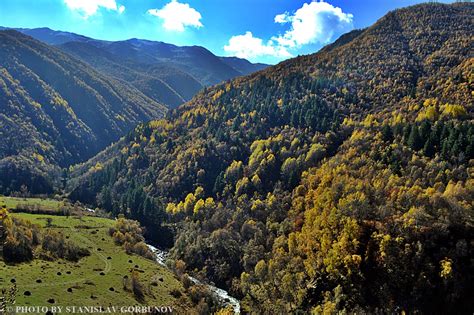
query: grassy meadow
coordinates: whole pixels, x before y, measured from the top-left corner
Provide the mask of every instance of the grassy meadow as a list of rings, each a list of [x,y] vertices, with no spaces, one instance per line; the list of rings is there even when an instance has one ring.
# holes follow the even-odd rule
[[[54,199],[32,198],[10,197],[0,196],[0,208],[3,207],[14,210],[20,207],[26,206],[34,208],[35,207],[40,210],[53,211],[59,211],[62,206],[63,206],[63,202]]]
[[[28,263],[9,265],[0,259],[0,288],[8,288],[15,282],[18,290],[16,298],[16,305],[49,306],[55,305],[66,306],[79,306],[83,305],[94,306],[107,306],[111,305],[126,306],[143,304],[155,306],[172,306],[180,313],[185,310],[188,302],[186,298],[176,298],[176,292],[184,290],[180,281],[175,277],[173,273],[151,260],[135,255],[128,255],[121,246],[116,245],[108,233],[109,228],[114,225],[114,220],[90,216],[62,216],[21,213],[11,213],[12,216],[25,219],[46,229],[53,229],[62,234],[76,245],[88,248],[91,255],[83,258],[76,262],[72,262],[61,259],[50,261],[35,259]],[[138,271],[140,281],[147,292],[144,301],[137,301],[132,293],[124,290],[124,278],[130,277],[133,270]],[[20,201],[14,198],[1,198],[0,203],[1,208],[3,202],[9,207],[13,206]],[[59,205],[51,200],[34,200],[30,202],[41,202],[42,206],[54,208]]]

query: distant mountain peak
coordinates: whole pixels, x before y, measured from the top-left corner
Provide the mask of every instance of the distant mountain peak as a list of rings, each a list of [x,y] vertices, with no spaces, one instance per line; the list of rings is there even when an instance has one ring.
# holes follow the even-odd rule
[[[31,29],[15,29],[25,34],[33,37],[48,44],[56,45],[79,58],[84,60],[78,52],[71,49],[67,50],[72,46],[63,44],[71,42],[78,42],[87,43],[108,53],[114,56],[116,60],[120,59],[127,62],[130,67],[131,63],[140,64],[149,64],[147,65],[165,64],[174,69],[178,69],[195,79],[202,86],[210,86],[235,77],[249,74],[253,72],[258,71],[268,66],[264,64],[254,64],[241,58],[227,59],[231,57],[218,57],[206,48],[198,45],[186,46],[178,46],[160,41],[135,38],[117,41],[98,40],[88,37],[68,32],[53,30],[46,27]],[[193,90],[192,94],[188,92],[178,93],[183,98],[189,101],[189,95],[194,95],[197,91]],[[91,63],[92,59],[86,58],[86,62]],[[176,106],[176,103],[168,104],[172,107]],[[98,65],[97,60],[93,64]],[[106,56],[103,52],[101,55]]]

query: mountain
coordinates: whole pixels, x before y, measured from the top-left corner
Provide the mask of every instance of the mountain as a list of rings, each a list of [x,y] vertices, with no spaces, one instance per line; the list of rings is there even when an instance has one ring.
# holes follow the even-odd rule
[[[268,65],[260,63],[252,63],[245,59],[240,58],[236,57],[220,57],[220,60],[237,71],[242,75],[247,75],[264,69],[268,67]]]
[[[241,299],[243,312],[276,314],[297,313],[394,313],[471,313],[474,308],[472,297],[473,288],[474,183],[472,176],[474,153],[472,23],[474,5],[470,3],[442,4],[430,3],[390,12],[369,28],[351,33],[318,53],[289,60],[246,77],[238,78],[202,91],[189,102],[168,114],[166,118],[140,125],[117,143],[89,161],[72,169],[68,189],[69,197],[141,220],[162,244],[171,244],[171,257],[182,262],[188,271],[201,270],[199,275],[227,288]],[[166,240],[164,229],[173,231],[175,238]]]
[[[90,39],[84,36],[68,32],[54,31],[48,28],[44,27],[42,28],[29,29],[25,28],[16,28],[15,30],[32,37],[40,41],[47,43],[51,45],[58,45],[73,41],[89,41]],[[0,29],[6,30],[9,28],[0,27]]]
[[[0,191],[18,190],[22,183],[37,192],[51,191],[51,184],[45,179],[50,171],[58,172],[58,167],[64,167],[86,160],[122,136],[139,123],[163,116],[166,110],[165,106],[151,99],[129,84],[105,76],[84,63],[64,53],[60,50],[42,43],[18,32],[9,30],[0,32],[0,126],[1,141],[0,148]]]
[[[208,50],[199,46],[189,46],[181,47],[161,42],[137,39],[131,39],[123,41],[109,41],[97,40],[77,34],[52,30],[48,28],[40,28],[36,29],[15,29],[19,31],[51,45],[56,45],[64,51],[87,63],[106,75],[128,82],[152,99],[173,108],[189,100],[203,87],[210,86],[235,77],[249,74],[264,69],[269,65],[253,64],[244,59],[229,57],[217,57]]]
[[[136,88],[149,97],[172,108],[176,107],[190,99],[200,90],[203,88],[203,85],[190,75],[177,68],[164,63],[145,64],[141,64],[107,51],[89,43],[75,42],[68,42],[57,47],[64,51],[82,60],[101,72],[122,81],[130,83]]]
[[[170,63],[179,69],[188,73],[199,80],[204,86],[216,84],[239,75],[239,72],[234,69],[223,62],[219,58],[203,47],[197,46],[189,46],[181,47],[161,42],[157,42],[137,39],[130,39],[130,40],[115,42],[105,45],[105,49],[119,56],[139,62],[150,64],[159,63]]]

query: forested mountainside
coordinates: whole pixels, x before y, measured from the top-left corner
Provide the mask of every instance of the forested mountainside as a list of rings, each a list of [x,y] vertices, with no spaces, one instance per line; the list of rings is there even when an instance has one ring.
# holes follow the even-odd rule
[[[250,313],[341,312],[473,313],[474,303],[471,297],[473,291],[474,139],[473,111],[474,58],[472,49],[474,5],[470,3],[451,4],[423,4],[391,12],[371,27],[350,34],[318,53],[290,60],[250,76],[233,80],[205,90],[188,103],[169,113],[166,118],[140,125],[119,142],[87,163],[77,166],[68,185],[70,197],[139,219],[152,232],[163,226],[173,229],[176,236],[171,250],[173,258],[181,260],[189,271],[201,270],[201,276],[229,289],[242,299],[242,310]],[[158,234],[158,241],[166,243],[165,234]]]
[[[0,31],[0,137],[0,193],[18,190],[23,183],[33,192],[52,192],[52,184],[48,178],[60,178],[47,173],[57,172],[63,167],[86,160],[128,132],[139,123],[163,116],[166,110],[165,106],[154,101],[130,85],[118,81],[99,73],[80,61],[55,48],[15,31]]]
[[[269,65],[261,63],[252,63],[245,59],[240,58],[236,57],[220,57],[221,62],[222,61],[234,69],[241,75],[247,75],[264,69],[268,67]]]
[[[101,72],[108,75],[123,81],[128,82],[147,96],[165,105],[170,108],[174,108],[184,103],[192,98],[204,86],[197,79],[175,67],[168,65],[164,63],[152,65],[129,60],[124,56],[119,56],[104,49],[89,43],[79,42],[68,42],[57,47],[64,51],[82,60]]]
[[[204,87],[216,84],[235,77],[252,73],[265,68],[269,65],[251,63],[247,60],[233,57],[217,57],[205,48],[197,46],[187,47],[181,47],[161,42],[136,39],[121,41],[102,41],[67,32],[55,31],[48,28],[40,28],[36,29],[16,29],[19,31],[51,45],[56,45],[64,51],[80,59],[106,75],[128,82],[149,97],[172,108],[176,107],[189,100]]]

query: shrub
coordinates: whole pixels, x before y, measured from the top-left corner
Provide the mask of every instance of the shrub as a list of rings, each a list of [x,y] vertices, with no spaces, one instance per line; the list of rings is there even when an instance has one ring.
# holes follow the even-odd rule
[[[86,256],[90,255],[89,249],[82,248],[65,239],[63,235],[57,232],[49,230],[46,233],[43,238],[42,245],[42,249],[47,252],[51,254],[52,257],[65,259],[71,261],[77,261]]]
[[[117,245],[122,245],[128,255],[134,253],[148,259],[154,259],[154,256],[147,246],[144,242],[143,229],[137,221],[132,220],[128,220],[122,217],[117,220],[117,221],[114,227],[109,228],[109,235],[113,237],[114,241]]]
[[[5,261],[11,263],[17,263],[31,261],[34,256],[34,250],[40,241],[40,232],[39,227],[25,220],[14,218],[12,220],[8,218],[4,220],[3,225],[6,231],[6,237],[3,249],[3,256]]]

